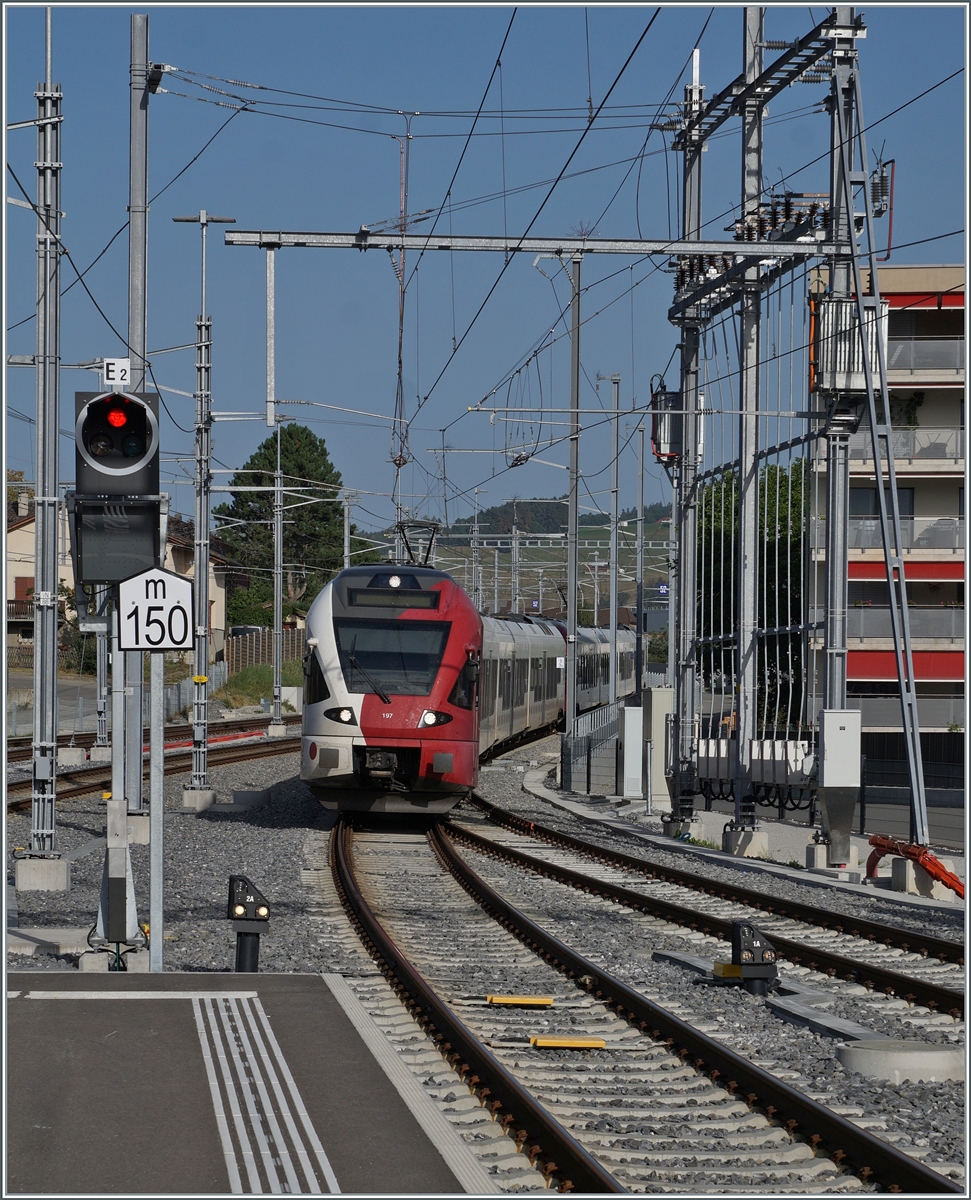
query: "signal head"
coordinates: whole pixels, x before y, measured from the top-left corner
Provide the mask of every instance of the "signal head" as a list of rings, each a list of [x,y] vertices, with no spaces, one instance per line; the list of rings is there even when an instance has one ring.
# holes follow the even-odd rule
[[[76,485],[78,495],[153,495],[158,493],[159,428],[157,412],[157,396],[108,392],[104,393],[79,393],[76,397]]]

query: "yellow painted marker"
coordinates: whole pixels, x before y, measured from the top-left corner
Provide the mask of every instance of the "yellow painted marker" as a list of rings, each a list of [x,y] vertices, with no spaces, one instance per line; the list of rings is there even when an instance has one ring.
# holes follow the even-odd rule
[[[553,998],[548,996],[486,995],[486,1002],[493,1005],[498,1005],[532,1007],[551,1007],[554,1002]]]
[[[539,1048],[597,1049],[604,1049],[606,1045],[604,1039],[593,1037],[573,1037],[540,1036],[529,1038],[529,1044]]]
[[[742,974],[741,967],[736,964],[714,961],[712,973],[714,977],[727,978],[741,978]]]

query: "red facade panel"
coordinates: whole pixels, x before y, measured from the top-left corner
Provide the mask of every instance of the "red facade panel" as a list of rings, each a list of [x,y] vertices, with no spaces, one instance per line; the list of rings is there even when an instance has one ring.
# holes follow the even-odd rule
[[[919,681],[939,681],[958,682],[964,680],[964,653],[960,651],[913,651],[915,679]],[[855,681],[878,680],[897,680],[896,656],[892,650],[850,650],[848,656],[847,678]]]
[[[890,309],[923,309],[964,308],[964,294],[957,292],[944,292],[942,293],[901,293],[883,294],[882,299],[886,301]]]
[[[964,580],[965,566],[963,561],[951,560],[944,562],[909,561],[905,565],[905,580],[912,581],[945,582],[949,581],[960,582]],[[848,568],[848,578],[852,580],[883,580],[887,578],[885,566],[882,562],[850,562]]]

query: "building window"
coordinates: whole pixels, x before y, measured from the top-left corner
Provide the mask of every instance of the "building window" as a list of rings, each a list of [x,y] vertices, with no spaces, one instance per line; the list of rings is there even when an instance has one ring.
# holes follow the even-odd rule
[[[877,494],[877,487],[851,487],[849,494],[849,516],[854,517],[878,517]],[[901,517],[914,517],[914,488],[898,487],[897,492],[899,512]],[[885,493],[889,507],[889,488],[885,487]]]

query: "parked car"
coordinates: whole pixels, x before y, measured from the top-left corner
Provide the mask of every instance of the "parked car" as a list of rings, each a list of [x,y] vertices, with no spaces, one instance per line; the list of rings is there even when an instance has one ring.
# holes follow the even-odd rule
[[[268,626],[254,625],[237,625],[230,627],[229,633],[229,637],[245,636],[249,634],[264,632],[268,629]]]

